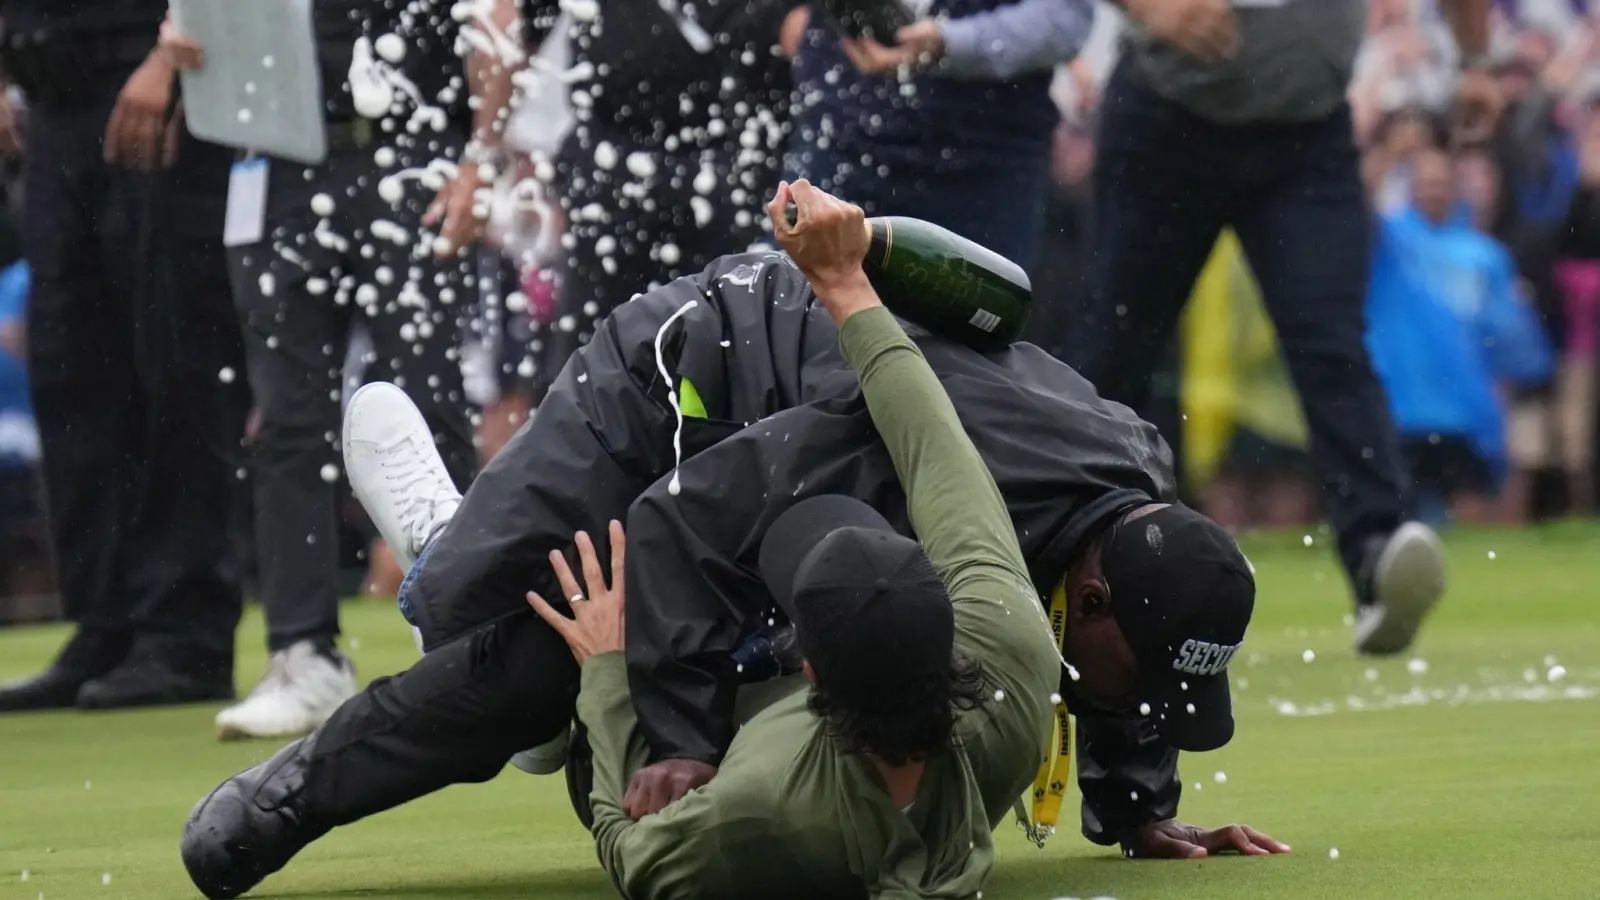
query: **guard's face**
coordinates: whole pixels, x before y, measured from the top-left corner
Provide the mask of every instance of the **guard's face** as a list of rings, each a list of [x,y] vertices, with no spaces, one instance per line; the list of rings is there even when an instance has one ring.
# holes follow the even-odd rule
[[[1070,693],[1083,703],[1102,713],[1120,715],[1135,715],[1138,704],[1136,686],[1138,671],[1137,661],[1130,646],[1113,618],[1107,614],[1103,616],[1083,618],[1069,625],[1063,656],[1071,668],[1064,676],[1070,681],[1074,670],[1078,677],[1070,684]]]

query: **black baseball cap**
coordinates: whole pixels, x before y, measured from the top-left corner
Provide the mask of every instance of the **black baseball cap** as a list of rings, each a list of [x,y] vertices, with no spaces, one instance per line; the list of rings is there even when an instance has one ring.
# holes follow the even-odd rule
[[[895,693],[884,688],[948,670],[954,649],[954,616],[947,589],[919,543],[894,531],[886,519],[866,503],[844,495],[822,495],[802,501],[781,514],[764,536],[757,561],[762,579],[794,627],[800,651],[833,696],[861,708]]]
[[[1225,745],[1235,732],[1226,666],[1241,646],[1254,608],[1255,586],[1251,567],[1231,536],[1216,523],[1180,503],[1117,524],[1101,550],[1100,566],[1110,594],[1111,611],[1137,659],[1139,709],[1167,744],[1184,751],[1210,751]]]

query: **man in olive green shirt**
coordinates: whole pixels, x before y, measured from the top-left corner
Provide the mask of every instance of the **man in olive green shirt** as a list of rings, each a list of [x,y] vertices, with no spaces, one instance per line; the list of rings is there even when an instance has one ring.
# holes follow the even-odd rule
[[[919,543],[895,533],[883,517],[858,500],[835,495],[812,498],[788,510],[770,529],[759,554],[763,579],[793,621],[809,687],[761,685],[714,780],[658,813],[635,821],[625,811],[629,778],[649,757],[636,727],[621,648],[621,566],[613,559],[613,585],[606,587],[588,538],[578,540],[589,582],[585,596],[557,556],[554,563],[576,617],[570,621],[534,595],[529,600],[569,641],[583,665],[578,710],[592,750],[594,832],[601,861],[627,898],[704,897],[975,897],[993,864],[992,830],[1031,782],[1045,754],[1061,663],[1049,626],[1032,589],[1004,502],[932,370],[868,285],[814,271],[819,297],[840,325],[843,354],[858,372],[869,409],[902,481]],[[814,242],[835,240],[847,230],[828,226],[852,209],[818,191],[798,194],[800,235],[787,247],[800,265],[836,254]],[[612,547],[622,547],[620,526],[613,525]]]

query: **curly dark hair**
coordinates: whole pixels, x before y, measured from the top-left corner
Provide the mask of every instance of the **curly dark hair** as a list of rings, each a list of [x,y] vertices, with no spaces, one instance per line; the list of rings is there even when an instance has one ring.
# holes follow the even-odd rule
[[[981,708],[993,694],[981,664],[956,653],[944,671],[919,678],[870,684],[859,690],[852,690],[848,698],[837,696],[818,683],[811,686],[807,708],[825,722],[827,733],[843,753],[870,753],[891,767],[921,761],[954,743],[955,714]]]

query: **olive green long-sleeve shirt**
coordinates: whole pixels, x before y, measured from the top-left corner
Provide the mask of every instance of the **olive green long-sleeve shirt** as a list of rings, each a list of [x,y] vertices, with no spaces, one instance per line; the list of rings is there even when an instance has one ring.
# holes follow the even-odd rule
[[[1003,500],[932,370],[887,309],[875,309],[852,316],[840,331],[844,356],[858,371],[868,406],[905,489],[912,526],[948,588],[954,608],[958,651],[983,663],[996,700],[958,720],[959,744],[929,761],[915,803],[904,812],[895,806],[870,761],[839,751],[806,706],[805,686],[794,679],[754,686],[740,694],[739,729],[715,779],[658,814],[633,822],[621,809],[628,780],[648,759],[648,750],[636,729],[622,653],[593,656],[583,667],[578,713],[589,733],[594,768],[593,829],[601,862],[623,894],[632,900],[667,898],[975,898],[993,864],[991,832],[1034,778],[1048,741],[1060,661],[1044,615],[1031,586]]]

